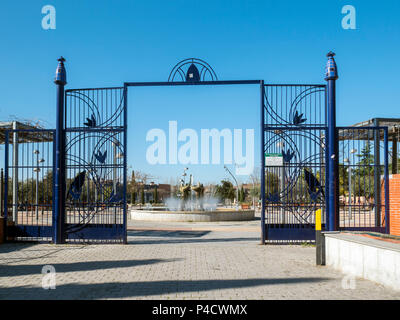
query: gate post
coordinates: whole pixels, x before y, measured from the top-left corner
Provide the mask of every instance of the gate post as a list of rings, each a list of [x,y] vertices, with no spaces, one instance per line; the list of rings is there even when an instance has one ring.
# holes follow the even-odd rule
[[[389,170],[388,163],[389,165],[388,156],[388,127],[384,128],[384,203],[385,213],[384,211],[385,223],[385,232],[386,234],[390,234],[390,211],[389,204],[390,206],[389,199]]]
[[[261,173],[260,171],[261,179],[260,183],[261,203],[261,244],[265,244],[266,239],[267,235],[266,236],[265,213],[265,140],[265,120],[264,107],[265,109],[264,100],[265,91],[263,79],[260,83],[260,93],[261,98],[260,105],[261,111],[260,109],[261,133]]]
[[[375,213],[375,227],[381,227],[381,185],[380,181],[381,177],[380,158],[380,130],[378,129],[373,130],[374,134],[374,201],[375,205],[374,209]],[[379,119],[375,118],[373,120],[373,127],[379,127],[380,123],[379,124]]]
[[[65,58],[61,57],[57,60],[59,61],[56,71],[55,81],[54,82],[57,86],[56,134],[55,135],[55,148],[56,152],[55,159],[55,172],[54,195],[53,197],[54,201],[53,228],[53,242],[56,244],[60,244],[65,242],[64,232],[65,216],[65,143],[64,120],[64,87],[66,84],[66,71],[64,65]]]
[[[327,54],[328,60],[326,67],[326,75],[325,79],[327,82],[327,97],[328,119],[328,182],[329,190],[327,214],[326,229],[329,231],[336,231],[338,228],[339,219],[338,186],[339,188],[338,179],[339,181],[338,170],[339,157],[338,150],[338,139],[336,127],[336,81],[338,78],[337,66],[334,57],[336,53],[330,52]]]

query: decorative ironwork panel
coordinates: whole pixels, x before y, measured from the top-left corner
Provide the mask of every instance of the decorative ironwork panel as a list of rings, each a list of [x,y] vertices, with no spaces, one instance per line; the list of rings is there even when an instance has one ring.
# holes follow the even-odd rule
[[[65,124],[66,140],[66,225],[67,241],[75,240],[80,241],[91,240],[124,241],[125,220],[126,216],[125,176],[126,172],[126,153],[124,144],[126,131],[126,115],[123,88],[106,88],[102,89],[70,90],[66,92]]]
[[[321,210],[323,224],[325,220],[326,174],[325,166],[326,160],[326,112],[325,85],[265,85],[264,149],[265,155],[265,206],[266,232],[267,240],[303,241],[315,239],[315,215],[317,210]]]
[[[200,59],[193,58],[189,58],[181,61],[175,65],[170,74],[167,82],[179,82],[177,81],[186,82],[214,81],[218,80],[217,76],[212,67],[206,62]]]
[[[385,157],[387,162],[387,152],[388,148],[387,143],[387,129],[376,127],[355,128],[355,127],[338,128],[339,152],[339,228],[343,230],[373,231],[380,232],[385,232],[385,209],[388,208],[384,194],[385,182],[388,178],[385,174]]]
[[[9,240],[32,241],[52,241],[53,212],[53,188],[54,148],[53,139],[55,134],[55,130],[45,130],[41,129],[27,130],[12,130],[6,131],[5,148],[5,217],[9,224],[7,228],[7,236]]]

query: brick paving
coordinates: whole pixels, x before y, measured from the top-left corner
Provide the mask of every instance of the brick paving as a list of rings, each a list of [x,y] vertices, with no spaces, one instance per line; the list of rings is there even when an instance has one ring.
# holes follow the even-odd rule
[[[232,222],[218,223],[148,223],[130,222],[129,245],[67,245],[57,246],[49,244],[0,244],[0,299],[262,299],[400,299],[400,293],[370,281],[357,279],[355,289],[343,289],[342,284],[343,274],[326,267],[315,267],[315,248],[311,246],[291,245],[259,245],[259,232],[258,221],[236,223]],[[42,269],[43,265],[53,265],[56,271],[56,290],[42,290]]]

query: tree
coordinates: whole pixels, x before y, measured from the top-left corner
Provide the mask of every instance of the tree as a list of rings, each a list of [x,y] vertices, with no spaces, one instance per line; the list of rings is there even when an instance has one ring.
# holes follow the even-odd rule
[[[141,191],[141,204],[145,205],[143,204],[145,204],[145,200],[144,187]]]
[[[246,193],[244,189],[242,185],[239,192],[239,202],[245,202],[246,194]]]
[[[276,174],[272,172],[267,171],[265,175],[265,194],[268,195],[266,196],[275,194],[279,192],[279,176]]]
[[[256,185],[250,189],[249,194],[251,197],[258,198],[259,200],[260,196],[260,186],[258,185]]]
[[[344,196],[348,191],[348,178],[349,180],[348,173],[348,166],[344,164],[339,164],[339,195]]]
[[[158,202],[158,193],[157,186],[155,186],[153,193],[153,195],[154,203],[157,204]]]
[[[147,184],[148,180],[154,178],[151,175],[137,170],[137,171],[132,170],[131,177],[127,184],[127,192],[131,194],[131,204],[134,204],[136,201],[136,197],[139,193],[140,195],[141,190],[145,184]],[[144,199],[144,196],[141,195],[141,199]],[[140,202],[144,203],[143,201]]]
[[[220,198],[221,201],[225,201],[227,199],[234,201],[233,200],[235,196],[235,191],[233,185],[230,181],[225,180],[221,180],[221,185],[217,185],[216,188],[215,195]]]
[[[137,195],[136,191],[133,191],[131,194],[131,204],[135,204],[136,202],[136,195]]]
[[[361,151],[361,153],[357,156],[360,160],[358,161],[357,166],[352,172],[352,176],[354,188],[354,196],[365,196],[369,198],[373,197],[374,193],[374,161],[374,157],[371,153],[371,147],[369,141],[368,141]]]

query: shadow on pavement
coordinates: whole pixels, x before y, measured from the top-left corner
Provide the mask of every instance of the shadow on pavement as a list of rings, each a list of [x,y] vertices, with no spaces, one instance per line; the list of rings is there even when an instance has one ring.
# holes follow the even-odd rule
[[[21,243],[15,242],[7,242],[9,243],[4,243],[0,245],[0,254],[13,252],[26,249],[30,247],[34,246],[38,244],[37,242],[19,242]]]
[[[130,236],[153,237],[164,237],[185,238],[190,238],[201,237],[211,232],[209,231],[195,231],[175,230],[171,231],[167,230],[128,230],[128,235]]]
[[[100,283],[96,284],[72,284],[58,285],[55,290],[45,290],[41,288],[24,287],[8,288],[0,288],[0,299],[85,299],[105,299],[134,298],[142,296],[147,296],[196,292],[204,292],[214,290],[241,288],[246,288],[269,285],[283,285],[303,283],[313,283],[331,281],[333,279],[325,278],[313,278],[305,277],[303,278],[277,278],[269,279],[265,278],[247,279],[207,280],[196,280],[192,281],[188,280],[133,282]],[[15,289],[15,294],[12,293]]]
[[[178,261],[182,259],[148,259],[146,260],[120,260],[98,261],[90,261],[67,263],[52,263],[51,265],[55,267],[56,272],[69,272],[88,271],[104,269],[113,269],[133,267],[142,265],[146,265],[160,263]],[[26,275],[41,274],[42,268],[44,264],[40,264],[36,265],[0,265],[0,277],[21,276]]]
[[[194,239],[154,239],[150,240],[144,239],[128,239],[128,244],[134,245],[153,244],[180,244],[191,243],[195,244],[196,243],[200,244],[211,243],[218,243],[241,242],[260,242],[260,238],[256,237],[250,238],[216,238]]]
[[[260,241],[260,238],[256,237],[228,237],[232,232],[228,233],[228,236],[224,237],[206,238],[201,238],[211,232],[209,231],[175,231],[153,230],[127,230],[128,239],[128,243],[133,245],[138,244],[174,244],[197,243],[218,243],[239,242]],[[149,239],[144,238],[149,236]]]

